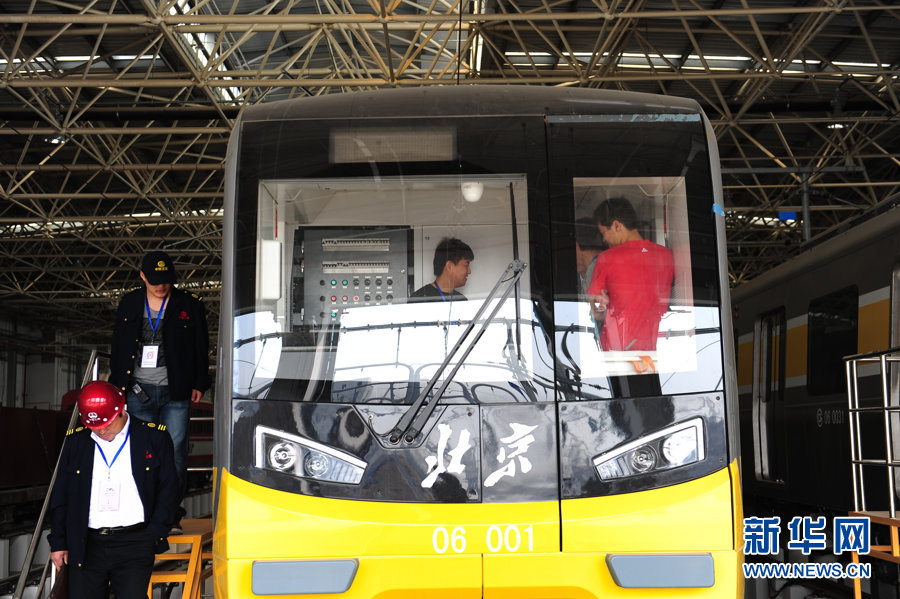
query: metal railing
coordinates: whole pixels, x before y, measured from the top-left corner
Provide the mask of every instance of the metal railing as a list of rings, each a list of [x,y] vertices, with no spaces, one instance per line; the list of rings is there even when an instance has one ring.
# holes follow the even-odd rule
[[[892,348],[876,352],[848,356],[844,358],[847,378],[848,410],[850,430],[851,470],[853,489],[854,508],[857,512],[866,511],[867,507],[863,469],[870,466],[886,468],[887,474],[889,505],[889,514],[891,518],[896,518],[895,491],[896,474],[895,469],[900,468],[900,462],[895,458],[893,431],[894,426],[900,427],[900,394],[894,380],[897,376],[897,369],[892,373],[891,366],[900,362],[900,348]],[[861,416],[871,414],[876,420],[880,414],[884,430],[884,458],[865,458],[862,453],[862,433]],[[861,406],[859,383],[861,366],[877,364],[880,387],[880,403],[874,394],[868,398],[873,405]],[[869,372],[862,376],[872,376]]]
[[[31,571],[37,547],[41,537],[53,487],[57,476],[62,451],[60,449],[49,484],[47,494],[44,500],[26,556],[19,577],[16,588],[13,594],[13,599],[22,599],[27,581]],[[90,356],[89,362],[82,379],[82,387],[89,382],[98,378],[99,374],[99,364],[98,360],[101,356],[108,357],[94,349]],[[43,568],[38,588],[43,588],[49,571],[51,563],[49,558]],[[78,408],[75,404],[66,430],[74,428],[78,418]],[[62,444],[65,445],[65,436]]]

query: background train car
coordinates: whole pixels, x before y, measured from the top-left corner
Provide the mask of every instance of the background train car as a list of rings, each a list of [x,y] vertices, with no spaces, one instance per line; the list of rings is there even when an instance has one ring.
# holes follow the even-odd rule
[[[844,356],[887,349],[898,344],[898,312],[900,272],[900,210],[892,209],[827,241],[732,291],[738,344],[738,379],[740,391],[743,482],[748,514],[767,511],[806,514],[822,509],[841,514],[853,509],[847,395]],[[866,483],[871,509],[883,509],[888,501],[885,472],[868,474]],[[883,426],[866,428],[864,453],[868,456],[883,456]],[[862,373],[864,390],[879,392],[877,370]]]
[[[844,357],[885,350],[900,344],[900,210],[892,208],[837,235],[757,278],[732,290],[736,329],[744,501],[746,516],[780,516],[783,528],[795,516],[827,517],[845,516],[854,509],[854,486],[851,474],[850,422],[848,412],[848,389]],[[865,490],[865,510],[887,510],[898,489],[891,489],[886,467],[865,465],[857,497]],[[883,412],[860,413],[861,456],[870,460],[885,460],[888,453]],[[860,405],[869,411],[883,405],[880,369],[874,364],[860,367],[858,381]],[[866,592],[874,596],[897,596],[897,565],[874,559],[871,580],[864,582]],[[895,414],[889,421],[894,455],[900,454],[900,419]],[[894,365],[888,376],[891,403],[897,406],[900,373]],[[827,582],[794,581],[794,585],[827,585],[837,592],[850,593],[847,580]],[[872,544],[890,544],[888,527],[872,525]],[[802,557],[802,561],[834,561],[830,545],[826,550]],[[781,536],[781,547],[784,551],[788,536],[786,529]]]
[[[214,579],[217,598],[269,594],[321,597],[622,597],[637,594],[672,597],[734,597],[740,594],[740,499],[732,332],[726,282],[718,156],[708,123],[694,101],[587,89],[449,87],[335,95],[250,107],[236,125],[228,151],[224,266],[216,410]],[[626,197],[636,209],[642,236],[668,248],[674,264],[672,291],[654,349],[601,352],[578,281],[574,224],[609,197]],[[433,250],[443,237],[461,238],[475,251],[464,301],[409,302],[412,291],[433,281]]]

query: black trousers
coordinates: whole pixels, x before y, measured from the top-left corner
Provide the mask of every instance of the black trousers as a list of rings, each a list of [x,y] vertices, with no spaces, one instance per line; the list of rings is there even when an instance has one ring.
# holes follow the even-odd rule
[[[151,533],[144,529],[106,536],[98,534],[89,530],[87,535],[85,558],[81,568],[74,564],[69,564],[69,599],[109,599],[111,589],[117,599],[146,599],[148,587],[155,559],[155,549],[156,541]]]

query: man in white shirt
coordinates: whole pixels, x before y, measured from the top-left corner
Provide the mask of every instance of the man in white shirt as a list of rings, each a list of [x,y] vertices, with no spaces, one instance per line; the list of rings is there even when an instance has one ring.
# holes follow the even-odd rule
[[[62,452],[58,475],[52,491],[50,507],[51,532],[49,538],[52,562],[58,568],[68,563],[69,598],[107,599],[111,588],[118,599],[145,598],[156,554],[168,549],[167,534],[174,520],[179,487],[175,469],[173,444],[164,427],[142,421],[126,414],[124,393],[112,384],[100,380],[86,384],[79,394],[78,405],[83,426],[69,431]]]

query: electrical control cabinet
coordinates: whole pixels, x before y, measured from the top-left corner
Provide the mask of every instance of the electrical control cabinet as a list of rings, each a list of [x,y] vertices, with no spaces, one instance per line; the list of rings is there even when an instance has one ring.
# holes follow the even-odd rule
[[[412,230],[408,227],[365,227],[343,228],[321,227],[298,227],[294,236],[294,256],[292,272],[292,326],[297,327],[338,323],[343,310],[355,306],[372,306],[405,303],[409,295],[412,282]]]

